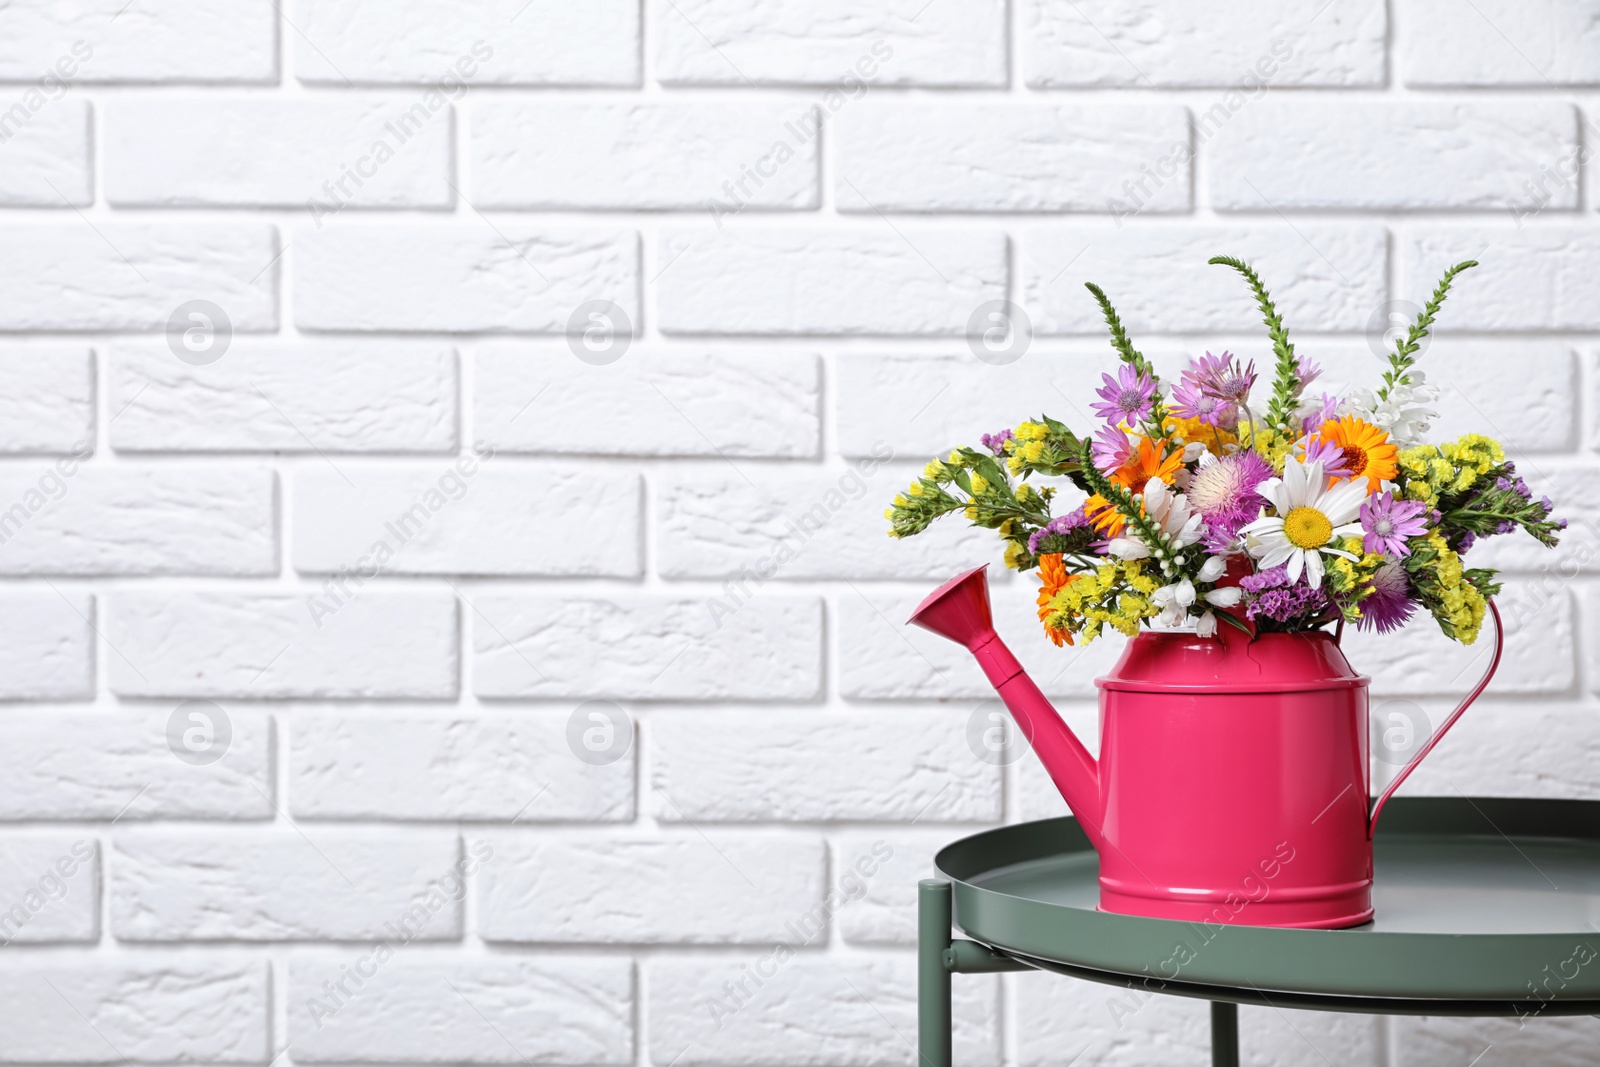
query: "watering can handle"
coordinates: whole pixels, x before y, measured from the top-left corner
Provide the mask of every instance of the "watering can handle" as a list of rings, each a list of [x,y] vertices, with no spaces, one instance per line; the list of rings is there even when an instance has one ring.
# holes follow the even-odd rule
[[[1368,839],[1372,838],[1380,814],[1385,804],[1412,772],[1443,738],[1446,733],[1489,684],[1500,662],[1504,644],[1503,623],[1494,601],[1490,599],[1487,605],[1494,621],[1495,641],[1494,650],[1488,669],[1477,684],[1421,749],[1405,766],[1380,796],[1373,807],[1368,824]]]

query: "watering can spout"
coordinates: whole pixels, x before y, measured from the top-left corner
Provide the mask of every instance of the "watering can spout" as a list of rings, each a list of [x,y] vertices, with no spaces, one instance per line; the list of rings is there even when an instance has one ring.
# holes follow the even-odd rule
[[[929,595],[912,614],[909,622],[963,645],[973,654],[1096,849],[1101,847],[1103,812],[1097,762],[1067,726],[993,628],[985,571],[986,565],[954,577]]]

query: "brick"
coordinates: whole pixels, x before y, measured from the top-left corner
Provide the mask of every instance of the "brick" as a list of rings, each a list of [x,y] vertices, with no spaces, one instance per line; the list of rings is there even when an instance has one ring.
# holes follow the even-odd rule
[[[1083,1062],[1125,1067],[1158,1061],[1192,1067],[1202,1067],[1210,1061],[1208,1012],[1204,1002],[1099,984],[1059,981],[1059,976],[1027,971],[1012,980],[1020,1016],[1036,1022],[1018,1031],[1017,1063],[1022,1067],[1042,1067],[1078,1057]],[[1243,1005],[1240,1011],[1240,1062],[1259,1067],[1286,1067],[1307,1062],[1357,1064],[1381,1062],[1381,1037],[1374,1017]],[[1152,973],[1168,958],[1164,955],[1150,962]]]
[[[666,83],[749,85],[805,84],[830,87],[822,99],[834,111],[860,95],[871,85],[1003,86],[1006,81],[1006,11],[1001,0],[957,0],[922,9],[866,9],[843,0],[802,3],[790,0],[754,5],[733,0],[679,0],[659,13],[656,75]]]
[[[475,691],[480,697],[599,698],[654,700],[695,699],[811,700],[821,693],[822,603],[814,598],[762,594],[758,601],[744,601],[745,610],[707,599],[636,594],[605,597],[494,593],[478,595],[472,601]],[[602,678],[588,668],[601,656],[609,665]],[[726,625],[729,611],[739,615],[736,625]]]
[[[0,1063],[69,1063],[184,1062],[266,1064],[270,1056],[268,1023],[270,967],[265,961],[207,958],[71,961],[60,957],[60,961],[13,963],[0,971],[0,998],[10,1009],[0,1017]]]
[[[568,748],[569,713],[519,710],[513,716],[442,714],[420,711],[360,713],[323,709],[297,712],[289,723],[289,808],[298,819],[413,820],[422,821],[473,820],[523,823],[628,820],[634,815],[634,760],[632,752],[612,763],[598,766],[577,759]]]
[[[526,959],[380,959],[367,950],[298,955],[289,962],[288,1037],[296,1062],[331,1063],[563,1063],[623,1067],[633,1061],[631,964],[626,958],[590,959],[567,957],[545,963]],[[343,997],[329,997],[324,984],[340,979],[346,968],[378,974]]]
[[[855,230],[743,230],[737,233],[683,232],[663,237],[658,257],[660,327],[664,333],[753,334],[961,334],[972,312],[986,302],[1004,298],[1007,277],[1005,237],[999,233],[945,231],[901,226],[899,233],[887,228]]]
[[[1416,230],[1399,242],[1401,291],[1420,304],[1433,289],[1446,267],[1466,259],[1477,259],[1484,265],[1458,275],[1435,329],[1440,332],[1475,330],[1600,330],[1600,236],[1568,225],[1553,227],[1530,225],[1514,230],[1503,227],[1432,227]]]
[[[641,573],[642,481],[637,473],[507,465],[481,454],[422,466],[341,465],[340,470],[310,468],[297,474],[294,486],[293,566],[302,573],[446,574],[634,577]],[[573,537],[574,530],[590,531],[589,536]]]
[[[1094,389],[1101,387],[1101,373],[1115,373],[1115,354],[1107,345],[1076,342],[1070,352],[1028,350],[1020,360],[1002,366],[982,362],[970,355],[842,354],[834,361],[837,450],[847,457],[869,457],[874,449],[891,448],[899,459],[914,460],[946,455],[954,445],[981,446],[982,433],[993,433],[1045,412],[1079,430],[1088,430],[1099,423],[1088,407]],[[944,526],[962,522],[954,517],[918,537],[938,536]],[[1159,350],[1143,347],[1166,378]],[[917,541],[901,541],[896,548],[902,552]]]
[[[87,820],[125,822],[152,819],[229,820],[273,818],[270,724],[266,713],[242,708],[202,708],[214,719],[226,714],[229,725],[226,748],[214,762],[197,764],[178,759],[168,739],[169,721],[185,709],[163,705],[147,710],[86,711],[81,709],[11,710],[0,719],[0,820]]]
[[[998,820],[1002,812],[998,769],[975,756],[967,741],[968,709],[963,708],[883,709],[845,714],[770,709],[680,712],[650,723],[652,746],[651,778],[656,818],[663,823],[884,821],[940,823]]]
[[[100,864],[97,839],[92,835],[70,833],[30,834],[7,833],[0,836],[0,944],[98,941]]]
[[[1487,1019],[1431,1017],[1397,1018],[1392,1021],[1392,1041],[1398,1067],[1443,1067],[1479,1056],[1485,1066],[1494,1062],[1526,1064],[1539,1063],[1579,1065],[1590,1055],[1600,1034],[1600,1023],[1592,1017],[1563,1018],[1545,1015],[1522,1019]],[[1551,961],[1552,970],[1568,966],[1565,955]],[[1537,1009],[1537,1001],[1526,1001],[1525,1012]]]
[[[932,860],[936,852],[952,841],[949,830],[894,829],[846,833],[834,839],[834,867],[833,888],[839,902],[834,920],[843,941],[851,945],[915,945],[917,937],[917,884],[920,879],[936,876]]]
[[[80,347],[51,344],[42,346],[7,345],[0,349],[0,452],[58,454],[92,451],[94,436],[93,385],[94,369],[92,354]]]
[[[1380,227],[1347,224],[1342,226],[1299,224],[1292,228],[1276,222],[1257,226],[1138,227],[1121,230],[1112,238],[1104,230],[1041,228],[1027,233],[1023,250],[1022,289],[1024,306],[1037,333],[1107,335],[1098,305],[1082,284],[1091,280],[1102,286],[1129,331],[1163,332],[1244,331],[1266,340],[1260,313],[1245,281],[1235,271],[1206,262],[1215,255],[1237,255],[1256,267],[1291,331],[1364,330],[1373,312],[1387,299],[1385,235]]]
[[[23,90],[0,90],[0,147],[7,165],[0,172],[0,204],[9,207],[34,206],[53,207],[90,205],[94,198],[90,170],[90,108],[87,101],[44,97],[35,87]]]
[[[1419,613],[1402,632],[1383,635],[1359,632],[1346,634],[1344,644],[1347,656],[1362,672],[1372,676],[1373,695],[1464,695],[1487,667],[1492,651],[1490,622],[1476,644],[1465,648],[1443,636],[1432,618]],[[1550,593],[1509,577],[1499,599],[1507,622],[1506,653],[1493,682],[1495,693],[1564,693],[1576,684],[1576,648],[1572,604],[1564,591]],[[1530,610],[1510,609],[1512,604],[1529,604]],[[1469,555],[1469,566],[1479,562]]]
[[[1114,211],[1117,199],[1148,170],[1156,169],[1166,178],[1145,206],[1152,212],[1182,212],[1192,207],[1189,179],[1191,151],[1187,110],[1173,106],[910,103],[871,101],[842,113],[836,124],[839,159],[835,194],[841,211],[994,211],[999,212]]]
[[[112,331],[163,330],[181,304],[203,298],[221,307],[235,331],[265,331],[277,329],[274,261],[278,254],[275,227],[214,222],[202,226],[101,221],[90,226],[77,221],[0,227],[0,286],[9,296],[0,310],[0,330]]]
[[[1600,736],[1595,708],[1569,703],[1503,702],[1493,698],[1497,691],[1492,685],[1488,696],[1475,703],[1403,786],[1406,795],[1501,796],[1600,799],[1600,789],[1590,771],[1600,750]],[[1395,758],[1411,754],[1443,723],[1455,706],[1455,700],[1374,697],[1371,707],[1373,746],[1377,752],[1386,732],[1394,738],[1389,747]],[[1401,766],[1381,758],[1374,762],[1374,792],[1386,787]],[[1463,688],[1477,679],[1470,671],[1460,680]]]
[[[484,939],[493,942],[696,944],[769,944],[794,937],[793,928],[822,904],[826,855],[820,838],[776,838],[718,833],[702,837],[541,839],[525,834],[491,834],[495,854],[479,884],[479,932]]]
[[[1544,88],[1556,85],[1592,86],[1600,82],[1600,31],[1595,24],[1600,5],[1588,0],[1475,0],[1475,9],[1467,19],[1447,0],[1411,0],[1397,7],[1397,66],[1404,83],[1415,86],[1525,86]]]
[[[449,175],[453,126],[451,109],[431,110],[418,102],[355,95],[350,97],[282,100],[265,97],[136,98],[111,101],[105,115],[105,194],[115,206],[267,206],[305,208],[319,223],[344,208],[445,207],[453,203]]]
[[[463,888],[459,842],[453,832],[412,830],[404,837],[368,832],[294,828],[221,834],[150,830],[119,834],[114,841],[110,915],[113,934],[121,941],[453,940],[461,937]]]
[[[564,348],[551,354],[519,342],[491,342],[475,348],[474,431],[499,452],[671,456],[814,458],[820,449],[821,369],[813,354],[721,354],[651,351],[600,367],[577,360]],[[611,419],[618,410],[630,413],[626,420]]]
[[[474,203],[480,207],[559,209],[712,209],[713,202],[767,209],[812,209],[819,203],[816,137],[795,134],[816,130],[817,119],[810,106],[707,103],[608,103],[498,100],[478,103],[472,110],[470,140]]]
[[[838,595],[839,659],[839,689],[846,699],[874,700],[959,699],[965,712],[975,713],[980,703],[994,700],[994,694],[973,657],[960,646],[927,631],[905,625],[905,621],[933,584],[914,593],[891,593],[867,589],[849,590]],[[1055,648],[1041,632],[1034,603],[1038,582],[1031,574],[1016,582],[995,583],[990,592],[998,631],[1048,696],[1094,697],[1093,679],[1109,670],[1121,652],[1125,639],[1110,634],[1088,645]],[[996,550],[991,575],[999,570]]]
[[[292,343],[239,338],[216,363],[195,367],[176,358],[164,343],[116,344],[109,360],[112,447],[123,452],[437,452],[455,449],[457,442],[457,360],[452,349],[434,343],[300,340]]]
[[[399,7],[376,0],[314,0],[300,9],[302,33],[295,42],[297,76],[302,82],[332,84],[416,84],[453,89],[457,84],[586,85],[637,85],[639,78],[639,6],[631,0],[598,0],[577,6],[557,0],[517,0],[466,8],[449,0],[412,0]]]
[[[1258,92],[1261,86],[1379,86],[1383,85],[1386,22],[1384,4],[1371,2],[1328,10],[1321,0],[1290,0],[1267,9],[1224,4],[1200,10],[1178,0],[1141,0],[1135,3],[1114,3],[1109,0],[1031,0],[1023,7],[1022,28],[1027,84],[1037,88],[1105,87],[1158,88],[1241,86]]]
[[[277,79],[275,5],[269,0],[194,3],[190,0],[140,0],[132,17],[124,17],[125,0],[84,0],[69,7],[29,0],[9,8],[6,39],[0,42],[0,79],[40,82],[47,90],[59,82],[223,82],[266,83]]]
[[[918,1057],[910,1036],[916,1033],[916,960],[910,956],[830,958],[787,952],[782,944],[762,954],[738,958],[654,960],[648,964],[648,1026],[650,1060],[666,1064],[675,1058],[685,1067],[700,1065],[764,1067],[912,1067]],[[953,1055],[960,1062],[996,1067],[1001,1061],[997,1025],[999,984],[993,976],[969,975],[953,984]],[[730,995],[729,986],[742,980],[749,996]]]
[[[658,491],[656,572],[667,578],[729,578],[743,588],[759,588],[769,580],[943,578],[960,571],[993,547],[994,533],[950,522],[908,543],[889,539],[883,509],[918,471],[901,464],[885,465],[870,456],[840,468],[785,476],[781,483],[753,485],[738,473],[681,474],[664,480]]]
[[[94,610],[92,597],[82,593],[29,588],[9,590],[0,595],[0,699],[58,700],[91,697],[94,689],[92,619]]]
[[[455,226],[349,227],[299,231],[294,241],[297,252],[295,302],[297,326],[313,330],[348,330],[564,332],[578,306],[592,300],[611,300],[637,325],[638,252],[636,235],[629,233],[532,229],[525,225],[482,225],[469,228]]]
[[[1243,110],[1207,143],[1207,163],[1212,203],[1221,210],[1337,209],[1415,209],[1576,208],[1577,186],[1570,182],[1544,195],[1534,185],[1545,171],[1578,156],[1577,112],[1571,105],[1551,102],[1501,104],[1365,101],[1261,103]]]
[[[70,458],[0,472],[0,540],[6,550],[0,557],[0,574],[116,575],[120,574],[263,575],[277,571],[274,510],[275,475],[269,469],[184,466],[135,467],[79,466]]]
[[[446,593],[357,590],[335,602],[331,594],[286,595],[189,591],[126,593],[111,599],[109,642],[126,654],[111,661],[111,691],[125,697],[352,698],[448,698],[457,694],[456,613],[454,597]]]

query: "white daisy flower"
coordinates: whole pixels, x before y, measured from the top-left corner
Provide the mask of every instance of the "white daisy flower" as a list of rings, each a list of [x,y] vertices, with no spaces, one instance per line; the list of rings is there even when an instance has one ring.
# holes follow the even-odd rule
[[[1360,534],[1359,511],[1368,494],[1365,481],[1358,479],[1342,481],[1329,489],[1320,462],[1303,463],[1290,457],[1286,463],[1283,478],[1267,479],[1256,490],[1271,503],[1277,514],[1260,518],[1242,528],[1248,550],[1263,570],[1287,563],[1286,575],[1291,583],[1298,581],[1303,571],[1311,588],[1319,588],[1325,569],[1323,555],[1334,555],[1354,560],[1358,557],[1331,546],[1338,538]]]

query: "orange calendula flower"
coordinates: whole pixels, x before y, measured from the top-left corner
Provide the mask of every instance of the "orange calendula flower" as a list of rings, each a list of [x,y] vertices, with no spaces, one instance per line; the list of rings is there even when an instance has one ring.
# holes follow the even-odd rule
[[[1167,440],[1154,441],[1144,434],[1137,438],[1136,448],[1122,466],[1110,474],[1110,480],[1124,487],[1136,497],[1143,493],[1146,485],[1154,477],[1170,485],[1183,464],[1181,448],[1166,455]],[[1101,495],[1095,494],[1085,502],[1085,512],[1097,530],[1114,537],[1122,531],[1126,521],[1119,510]]]
[[[1061,554],[1047,554],[1040,557],[1038,569],[1042,583],[1037,599],[1039,620],[1043,623],[1051,612],[1050,603],[1057,594],[1080,576],[1065,572]],[[1057,647],[1074,644],[1071,633],[1064,630],[1056,630],[1045,624],[1045,632]]]
[[[1347,415],[1335,421],[1325,421],[1320,428],[1318,436],[1321,441],[1342,450],[1342,462],[1339,466],[1349,472],[1348,477],[1352,480],[1365,478],[1369,493],[1379,492],[1381,481],[1394,479],[1398,471],[1398,450],[1385,431],[1353,415]]]

